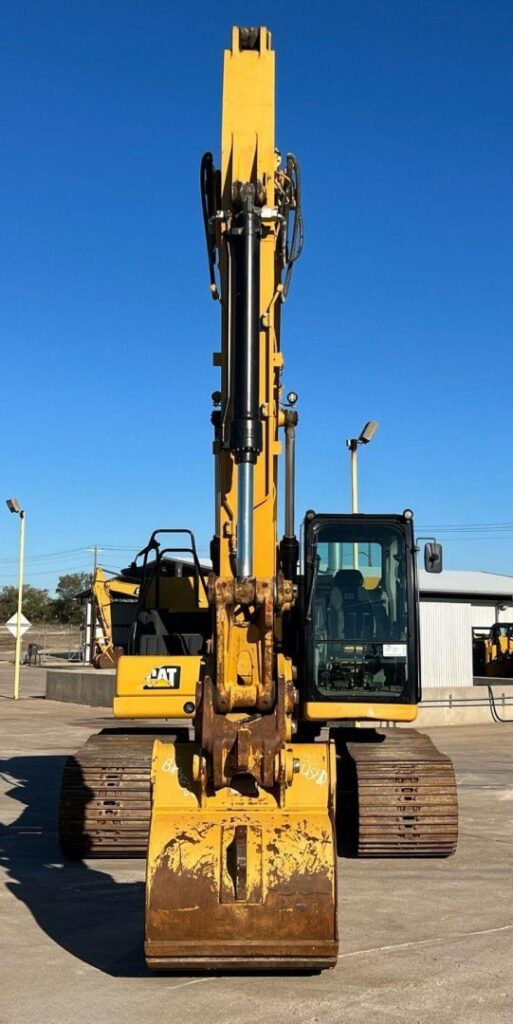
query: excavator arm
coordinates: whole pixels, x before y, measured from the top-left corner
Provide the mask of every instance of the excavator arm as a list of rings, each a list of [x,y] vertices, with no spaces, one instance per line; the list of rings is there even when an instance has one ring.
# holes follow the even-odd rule
[[[160,969],[236,968],[251,969],[324,968],[336,963],[337,946],[334,820],[335,758],[333,743],[292,743],[297,702],[292,661],[281,651],[282,616],[292,608],[298,547],[291,522],[289,494],[286,539],[279,546],[277,531],[278,459],[281,449],[280,431],[294,426],[297,418],[281,405],[280,313],[301,239],[299,175],[296,159],[288,156],[284,166],[275,146],[275,60],[267,28],[236,28],[224,62],[221,169],[216,171],[210,154],[202,160],[201,181],[212,294],[221,304],[221,351],[213,356],[221,371],[221,390],[215,397],[216,518],[209,592],[214,624],[212,653],[203,660],[196,696],[194,746],[155,742],[152,773],[153,795],[147,874],[146,958],[150,967]]]

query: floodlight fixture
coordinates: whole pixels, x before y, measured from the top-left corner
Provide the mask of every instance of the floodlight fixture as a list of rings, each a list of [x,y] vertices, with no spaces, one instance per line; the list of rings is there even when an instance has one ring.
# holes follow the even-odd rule
[[[378,428],[379,424],[377,421],[373,421],[371,420],[366,423],[361,432],[358,439],[360,443],[366,444],[370,442],[374,436]]]

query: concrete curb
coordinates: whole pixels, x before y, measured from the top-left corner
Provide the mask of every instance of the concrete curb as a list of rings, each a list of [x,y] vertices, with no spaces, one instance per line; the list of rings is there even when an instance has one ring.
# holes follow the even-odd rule
[[[425,727],[445,725],[470,725],[513,720],[513,680],[489,686],[428,688],[424,690],[418,716],[414,723],[405,723],[405,727]],[[84,670],[48,669],[46,677],[46,699],[95,707],[111,707],[115,691],[115,670]]]
[[[53,669],[46,672],[46,696],[48,700],[86,705],[94,707],[107,707],[111,708],[115,691],[115,670],[79,670]]]

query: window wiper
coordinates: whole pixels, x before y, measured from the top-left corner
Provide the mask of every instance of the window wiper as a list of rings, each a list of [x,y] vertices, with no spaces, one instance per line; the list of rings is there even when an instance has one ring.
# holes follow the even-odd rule
[[[312,607],[314,590],[319,567],[319,560],[317,557],[315,547],[312,561],[314,566],[308,593],[305,617],[305,621],[309,624],[312,620]]]

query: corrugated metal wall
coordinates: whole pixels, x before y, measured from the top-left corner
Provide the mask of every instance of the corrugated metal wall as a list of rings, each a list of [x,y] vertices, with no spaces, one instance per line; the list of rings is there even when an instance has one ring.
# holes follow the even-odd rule
[[[496,609],[495,605],[484,605],[480,603],[474,602],[471,605],[471,620],[472,626],[481,627],[489,627],[495,623],[496,619]]]
[[[501,610],[496,604],[486,604],[482,602],[473,601],[471,606],[472,608],[472,626],[492,626],[496,621],[509,622],[513,622],[513,608],[511,604],[504,602],[505,607]]]
[[[420,601],[421,675],[422,687],[473,686],[472,658],[472,607],[470,603],[452,603],[448,601]]]
[[[509,604],[504,609],[499,611],[498,616],[498,621],[503,622],[513,622],[513,606]]]
[[[495,604],[484,601],[452,601],[448,598],[440,601],[424,600],[420,599],[421,679],[423,687],[466,686],[473,686],[472,645],[472,626],[489,627],[497,621],[497,609]],[[499,621],[513,621],[513,607],[509,604],[498,616]]]

